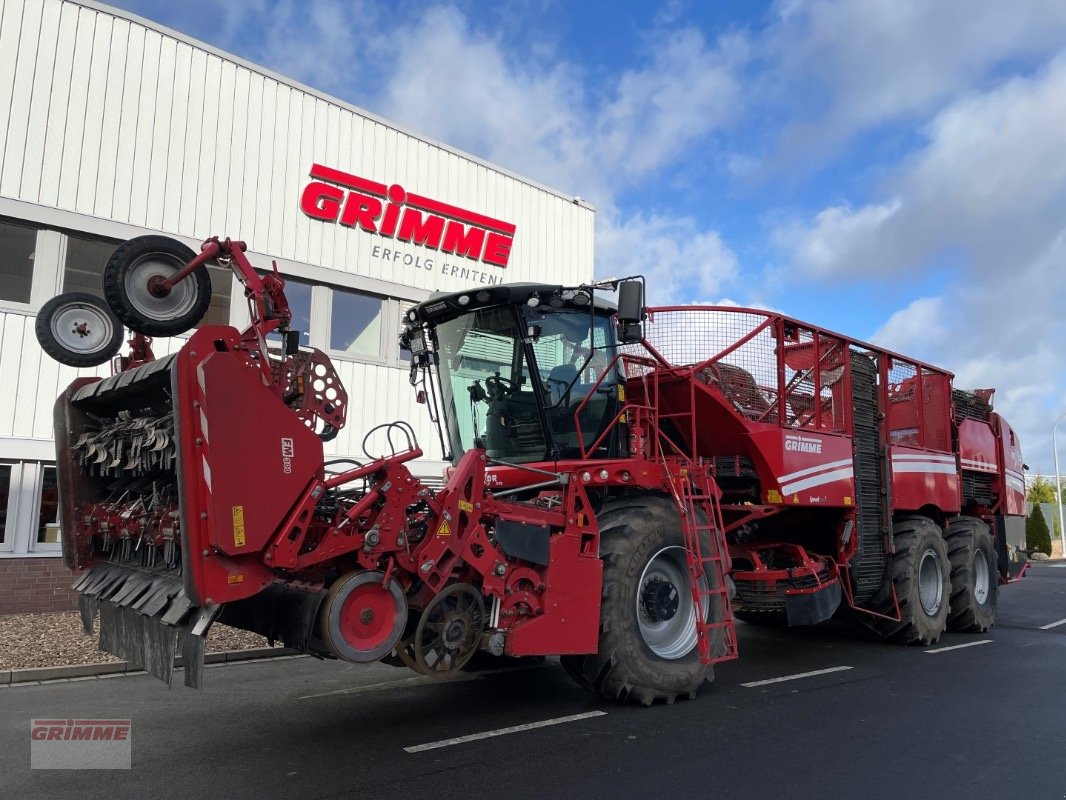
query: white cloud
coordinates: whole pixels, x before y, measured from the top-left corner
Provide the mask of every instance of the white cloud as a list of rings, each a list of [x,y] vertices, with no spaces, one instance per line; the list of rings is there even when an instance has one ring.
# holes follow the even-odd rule
[[[1051,412],[1064,404],[1066,363],[1060,344],[1066,341],[1066,217],[1066,158],[1066,58],[1063,54],[1029,77],[1014,77],[985,92],[967,96],[944,107],[925,128],[926,144],[901,160],[884,187],[889,199],[857,207],[834,205],[817,214],[805,227],[785,226],[777,231],[777,240],[791,249],[800,273],[828,280],[889,279],[902,286],[927,280],[926,271],[949,258],[957,272],[938,297],[923,297],[892,316],[875,336],[878,341],[958,371],[960,384],[1000,386],[999,407],[1034,447],[1033,460],[1046,461],[1048,451],[1046,436]]]
[[[780,136],[779,153],[794,164],[795,156],[829,155],[855,135],[883,124],[924,118],[946,103],[986,86],[1004,62],[1037,63],[1060,48],[1066,34],[1066,5],[1058,0],[1033,0],[1005,5],[999,0],[972,0],[962,3],[915,0],[866,0],[860,3],[837,0],[789,0],[777,4],[777,18],[762,46],[776,74],[778,100],[794,111]]]
[[[856,210],[847,204],[828,207],[817,214],[809,227],[793,224],[779,230],[775,237],[778,243],[793,251],[796,263],[807,273],[819,277],[829,277],[835,274],[860,276],[867,276],[876,271],[882,271],[892,263],[885,263],[886,252],[879,249],[880,233],[900,210],[902,204],[897,197],[883,203],[867,205]]]
[[[947,333],[945,301],[938,297],[918,298],[905,308],[894,313],[881,328],[871,336],[871,342],[899,353],[921,355],[932,347],[942,344]]]
[[[746,56],[743,41],[734,36],[709,47],[699,33],[685,29],[657,33],[649,62],[620,75],[603,105],[597,105],[583,92],[582,75],[574,65],[555,61],[549,66],[515,61],[498,41],[472,29],[467,19],[454,9],[434,9],[402,40],[382,104],[384,115],[560,189],[590,199],[597,207],[597,272],[602,275],[645,274],[649,279],[649,301],[659,303],[682,302],[692,291],[717,292],[734,278],[738,267],[735,256],[716,231],[705,228],[694,218],[649,210],[624,215],[616,204],[616,196],[637,178],[651,175],[673,162],[695,140],[735,119],[739,105],[739,83],[733,71]]]
[[[748,58],[748,42],[741,36],[723,37],[714,48],[708,48],[701,33],[690,27],[665,33],[654,48],[654,56],[650,64],[622,73],[612,99],[598,114],[597,150],[602,160],[631,175],[641,175],[655,170],[676,158],[694,142],[737,118],[743,106],[743,94],[736,69]]]
[[[647,281],[647,303],[654,305],[685,304],[692,296],[713,296],[734,283],[739,272],[736,257],[715,232],[702,230],[694,220],[636,213],[624,219],[609,219],[597,232],[597,257],[600,272],[618,277],[642,273]]]

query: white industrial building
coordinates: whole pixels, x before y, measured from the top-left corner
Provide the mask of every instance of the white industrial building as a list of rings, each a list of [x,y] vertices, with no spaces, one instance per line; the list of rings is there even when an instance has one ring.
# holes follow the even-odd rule
[[[415,470],[429,476],[441,470],[439,443],[423,407],[416,404],[396,338],[403,307],[438,290],[452,291],[484,283],[523,281],[574,283],[591,279],[593,268],[593,209],[586,204],[406,130],[352,106],[140,18],[95,3],[66,0],[0,0],[0,495],[0,561],[56,554],[52,411],[55,396],[79,373],[44,357],[34,336],[35,313],[45,301],[66,290],[100,292],[101,270],[118,242],[144,233],[166,233],[194,247],[211,234],[246,240],[252,262],[267,269],[273,259],[289,281],[288,296],[304,341],[330,353],[351,397],[348,426],[328,449],[338,456],[360,457],[363,433],[378,423],[404,418],[413,423],[428,458]],[[239,287],[227,272],[216,270],[210,321],[240,325],[247,315]],[[175,341],[155,341],[157,356],[174,350]]]

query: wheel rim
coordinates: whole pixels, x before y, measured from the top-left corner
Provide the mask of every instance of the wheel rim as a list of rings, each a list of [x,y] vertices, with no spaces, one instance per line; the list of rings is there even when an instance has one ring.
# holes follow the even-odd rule
[[[978,605],[984,605],[988,598],[990,586],[989,564],[987,558],[982,550],[978,549],[974,551],[973,568],[974,584],[973,588],[974,598]]]
[[[691,580],[684,548],[675,546],[661,549],[649,561],[642,572],[637,590],[636,609],[639,630],[643,640],[656,656],[668,660],[683,658],[695,648],[697,641],[696,619]],[[705,587],[705,579],[701,577],[701,588]]]
[[[178,318],[192,311],[197,301],[195,277],[190,276],[173,286],[166,296],[160,297],[152,294],[149,288],[151,279],[156,277],[169,278],[177,273],[185,263],[164,253],[150,253],[140,258],[125,271],[123,286],[128,302],[139,315],[155,321],[166,321]]]
[[[929,548],[923,553],[919,562],[918,578],[919,582],[919,597],[923,609],[928,616],[935,616],[941,608],[943,589],[943,572],[939,557],[933,548]]]
[[[336,655],[346,660],[358,663],[366,663],[378,660],[387,654],[399,643],[407,620],[407,600],[395,580],[390,580],[387,585],[383,585],[385,577],[380,571],[369,571],[342,576],[331,586],[325,606],[325,625],[322,632],[324,641]]]
[[[79,302],[72,302],[58,307],[50,319],[50,330],[56,341],[69,351],[80,354],[92,354],[102,351],[111,341],[115,331],[113,322],[108,315],[97,309]]]

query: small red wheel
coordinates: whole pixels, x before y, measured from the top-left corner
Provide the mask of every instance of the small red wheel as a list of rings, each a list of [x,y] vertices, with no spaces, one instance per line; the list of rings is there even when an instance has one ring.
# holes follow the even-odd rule
[[[408,617],[407,600],[399,584],[391,578],[386,585],[384,574],[378,571],[361,571],[347,574],[336,580],[330,588],[320,616],[320,633],[325,644],[341,659],[358,663],[366,663],[379,660],[389,654],[401,639]]]

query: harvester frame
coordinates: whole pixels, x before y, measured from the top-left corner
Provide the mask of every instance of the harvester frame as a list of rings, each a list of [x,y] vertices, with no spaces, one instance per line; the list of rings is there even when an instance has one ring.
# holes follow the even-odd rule
[[[405,422],[380,426],[393,451],[353,465],[327,461],[322,446],[345,426],[348,397],[326,354],[299,346],[279,274],[258,275],[238,240],[208,238],[198,254],[164,237],[140,237],[120,246],[104,270],[105,303],[81,296],[57,298],[38,318],[37,335],[50,355],[82,367],[114,356],[114,326],[133,329],[130,355],[117,358],[110,379],[78,378],[56,402],[56,433],[64,558],[77,571],[86,630],[101,613],[101,645],[169,682],[176,649],[185,657],[187,685],[199,685],[204,636],[216,618],[305,652],[359,663],[383,660],[433,675],[461,669],[480,650],[496,656],[558,656],[577,683],[606,696],[651,701],[693,695],[713,674],[713,663],[738,656],[733,612],[747,621],[802,625],[844,616],[882,638],[908,643],[935,641],[946,627],[983,631],[994,622],[997,586],[1025,572],[1006,543],[1025,508],[1016,484],[1023,465],[1014,432],[990,408],[991,393],[958,393],[945,371],[778,314],[739,308],[644,308],[642,280],[626,279],[573,287],[515,284],[436,296],[408,310],[402,341],[412,352],[411,381],[430,404],[450,466],[443,488],[434,491],[409,470],[422,451]],[[149,336],[179,333],[197,324],[209,301],[208,262],[230,265],[245,287],[251,323],[246,330],[205,324],[174,354],[155,360]],[[620,292],[617,309],[601,299],[608,289]]]

